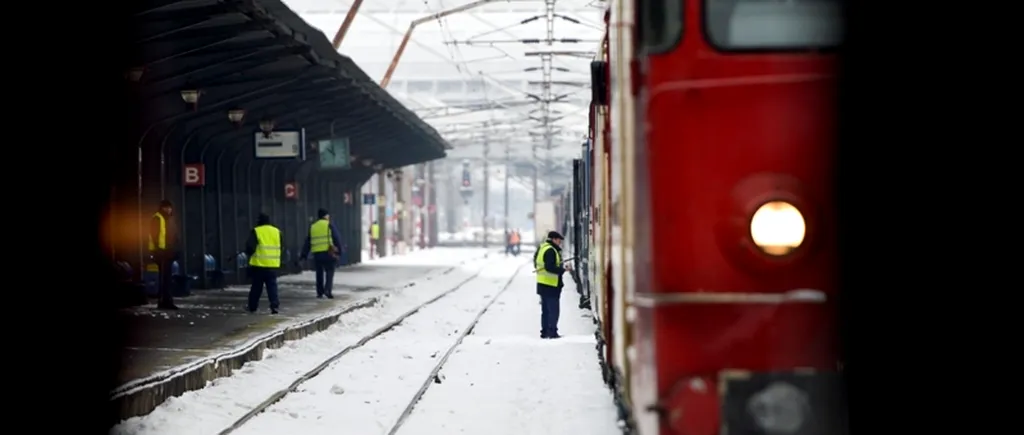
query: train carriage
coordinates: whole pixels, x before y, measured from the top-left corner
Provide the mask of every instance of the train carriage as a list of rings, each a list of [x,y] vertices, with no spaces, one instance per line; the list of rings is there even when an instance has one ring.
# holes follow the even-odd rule
[[[575,174],[586,195],[572,195],[588,219],[573,219],[573,233],[586,234],[586,242],[573,245],[586,264],[584,281],[593,299],[607,381],[618,392],[627,431],[645,434],[836,434],[844,431],[837,373],[840,367],[835,326],[836,250],[833,180],[835,141],[835,52],[842,40],[841,12],[839,0],[612,0],[605,16],[607,32],[592,66],[593,94],[588,141]]]

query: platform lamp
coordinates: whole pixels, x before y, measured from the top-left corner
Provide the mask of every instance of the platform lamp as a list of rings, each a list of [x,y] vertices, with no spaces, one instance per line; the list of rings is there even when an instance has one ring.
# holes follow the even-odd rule
[[[270,138],[272,133],[275,126],[275,122],[271,119],[267,119],[265,118],[259,122],[259,126],[265,138]]]
[[[180,91],[180,93],[182,98],[187,105],[191,107],[193,111],[197,111],[199,98],[201,94],[201,91],[196,89],[188,89]]]
[[[240,128],[246,113],[245,109],[232,109],[227,112],[228,120],[234,124],[236,128]]]
[[[130,81],[136,83],[140,81],[143,75],[144,71],[144,67],[135,67],[131,68],[125,72],[125,78]]]

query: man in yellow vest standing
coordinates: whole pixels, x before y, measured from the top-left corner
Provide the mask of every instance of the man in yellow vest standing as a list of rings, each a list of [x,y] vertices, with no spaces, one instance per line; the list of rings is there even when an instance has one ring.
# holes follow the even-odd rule
[[[248,271],[251,282],[250,292],[248,298],[248,311],[253,314],[257,311],[260,298],[265,284],[272,314],[277,314],[279,306],[277,278],[277,272],[281,264],[281,234],[279,229],[270,224],[270,219],[267,214],[261,213],[258,218],[256,226],[250,234],[246,244],[246,253],[249,257],[249,266]]]
[[[379,238],[380,229],[378,224],[375,219],[370,226],[370,246],[371,258],[373,257],[372,253],[377,245],[377,241]],[[378,251],[377,255],[378,257],[383,256]]]
[[[167,200],[161,200],[158,211],[152,216],[148,240],[149,251],[159,268],[158,291],[158,309],[178,310],[178,307],[174,304],[172,290],[172,265],[176,256],[177,240],[177,234],[176,227],[171,220],[173,213],[173,204]]]
[[[557,328],[560,311],[560,296],[563,285],[562,275],[568,268],[564,267],[561,254],[563,237],[558,232],[552,231],[547,234],[547,240],[541,244],[534,257],[535,269],[537,280],[537,293],[541,299],[541,339],[555,339],[560,338]]]
[[[313,254],[314,265],[315,269],[317,298],[321,299],[325,297],[333,299],[332,289],[335,270],[337,266],[337,260],[340,252],[341,242],[338,231],[330,221],[330,216],[327,210],[320,208],[318,212],[318,220],[311,225],[299,259],[305,261],[309,253]]]

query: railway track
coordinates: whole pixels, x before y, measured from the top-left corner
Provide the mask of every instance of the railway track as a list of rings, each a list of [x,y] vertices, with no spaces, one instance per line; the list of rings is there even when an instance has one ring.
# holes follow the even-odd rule
[[[255,417],[267,410],[290,394],[298,390],[304,384],[314,378],[351,352],[383,336],[423,309],[436,303],[461,289],[471,282],[479,278],[486,266],[473,275],[434,297],[406,312],[365,336],[355,343],[344,348],[327,358],[311,370],[297,377],[288,387],[276,392],[257,405],[229,426],[218,433],[218,435],[226,435],[231,434],[243,427]],[[471,333],[481,318],[498,299],[511,285],[513,281],[527,264],[519,265],[503,286],[476,314],[448,348],[422,383],[419,389],[387,432],[388,435],[395,435],[405,422],[417,403],[427,391],[449,358],[461,344],[465,337]]]

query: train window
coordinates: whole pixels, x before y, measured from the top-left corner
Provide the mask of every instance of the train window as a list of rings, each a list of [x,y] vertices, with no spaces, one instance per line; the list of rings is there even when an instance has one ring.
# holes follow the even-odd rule
[[[638,38],[644,52],[648,54],[655,54],[670,51],[676,47],[681,39],[683,28],[683,0],[640,0],[636,13],[636,27],[638,34]]]
[[[841,0],[705,0],[704,23],[706,34],[711,44],[723,50],[795,50],[833,48],[841,43],[843,30]]]

